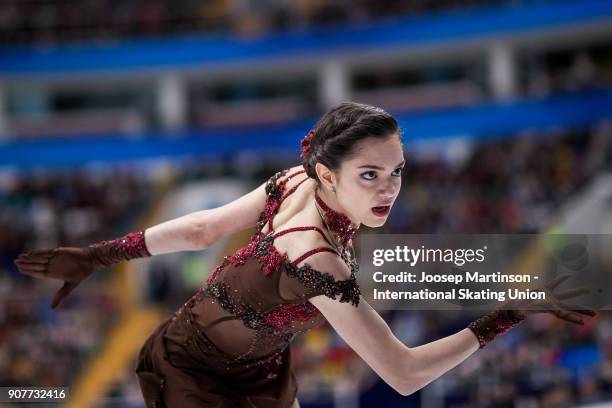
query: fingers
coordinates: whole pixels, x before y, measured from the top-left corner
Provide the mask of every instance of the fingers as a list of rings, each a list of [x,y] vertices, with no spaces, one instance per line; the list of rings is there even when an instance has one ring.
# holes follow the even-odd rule
[[[559,306],[560,306],[565,309],[573,312],[582,314],[587,315],[592,317],[596,315],[595,311],[591,309],[587,309],[575,304],[573,304],[562,302],[558,302]]]
[[[58,253],[59,249],[57,246],[56,248],[35,250],[27,253],[23,253],[19,255],[18,260],[26,261],[31,262],[47,262],[54,256]]]
[[[554,294],[555,298],[562,300],[567,299],[581,295],[586,294],[591,292],[590,288],[585,287],[581,287],[581,288],[572,289],[562,293],[556,294]]]
[[[38,278],[42,278],[46,276],[49,262],[59,251],[59,247],[35,250],[25,253],[20,254],[14,263],[18,268],[21,273]]]
[[[49,263],[49,259],[47,258],[36,258],[20,257],[15,260],[15,264],[40,264],[45,265]]]
[[[47,268],[46,264],[34,263],[28,263],[15,261],[16,265],[20,267],[22,269],[28,269],[37,272],[44,272]]]
[[[17,260],[16,259],[15,264],[17,266],[21,273],[35,277],[41,278],[45,277],[47,270],[47,265],[35,262],[28,262]]]
[[[78,285],[77,283],[69,282],[65,282],[64,284],[58,291],[54,297],[51,304],[51,308],[54,309],[60,304],[63,299]]]
[[[561,319],[577,324],[584,325],[584,321],[578,316],[575,314],[565,310],[557,308],[551,312]]]
[[[545,286],[551,290],[552,290],[563,282],[571,276],[571,274],[565,274],[557,277],[547,284]]]
[[[53,248],[39,249],[28,252],[26,255],[31,256],[40,256],[47,257],[51,256],[57,252],[59,248],[55,247]]]

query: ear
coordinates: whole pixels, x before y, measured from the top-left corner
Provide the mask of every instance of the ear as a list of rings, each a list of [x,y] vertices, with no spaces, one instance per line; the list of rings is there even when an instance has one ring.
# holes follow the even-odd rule
[[[324,187],[330,189],[335,186],[337,181],[334,173],[328,167],[321,163],[317,162],[315,166],[315,170],[318,177]]]

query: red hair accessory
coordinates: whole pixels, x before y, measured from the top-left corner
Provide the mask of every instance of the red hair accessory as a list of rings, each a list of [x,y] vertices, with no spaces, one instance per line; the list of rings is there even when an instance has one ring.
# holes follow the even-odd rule
[[[307,135],[302,138],[301,143],[301,150],[300,157],[303,158],[308,155],[311,151],[310,144],[313,134],[314,136],[314,131],[312,130],[310,131],[309,131]]]

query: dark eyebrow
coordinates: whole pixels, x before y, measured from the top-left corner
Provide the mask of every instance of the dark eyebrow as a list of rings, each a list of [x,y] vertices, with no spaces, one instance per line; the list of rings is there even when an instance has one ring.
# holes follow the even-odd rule
[[[364,165],[357,167],[360,168],[370,168],[378,170],[384,170],[384,168],[379,166],[366,164],[368,165]],[[405,164],[406,160],[405,159],[397,165],[394,167],[398,167],[404,164]]]

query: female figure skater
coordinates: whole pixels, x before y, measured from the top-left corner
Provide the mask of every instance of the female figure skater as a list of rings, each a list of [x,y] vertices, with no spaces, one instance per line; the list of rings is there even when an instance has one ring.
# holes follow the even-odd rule
[[[60,279],[65,282],[53,299],[53,308],[95,270],[125,260],[178,251],[203,249],[225,236],[250,227],[256,227],[249,244],[223,259],[200,289],[170,317],[156,328],[139,353],[136,370],[147,407],[195,408],[204,407],[298,407],[296,382],[290,366],[290,342],[294,337],[327,320],[352,349],[385,381],[402,395],[413,393],[454,367],[480,348],[533,313],[548,312],[568,321],[583,324],[576,312],[593,316],[594,312],[558,302],[580,293],[575,290],[554,296],[551,292],[539,309],[520,307],[510,310],[497,309],[484,315],[458,333],[412,349],[401,343],[392,333],[386,323],[361,297],[355,276],[357,265],[352,254],[353,236],[361,224],[373,227],[382,227],[399,192],[404,161],[400,131],[395,118],[381,109],[357,103],[343,103],[328,111],[302,141],[302,165],[280,171],[253,191],[224,206],[192,213],[113,240],[100,242],[84,248],[65,247],[37,250],[21,255],[16,262],[21,272],[34,276]],[[556,279],[541,290],[550,291],[568,276]]]

